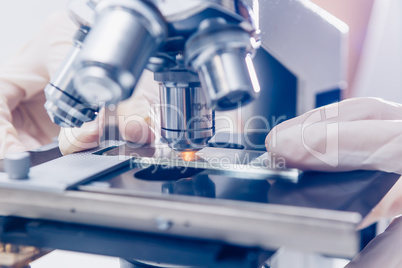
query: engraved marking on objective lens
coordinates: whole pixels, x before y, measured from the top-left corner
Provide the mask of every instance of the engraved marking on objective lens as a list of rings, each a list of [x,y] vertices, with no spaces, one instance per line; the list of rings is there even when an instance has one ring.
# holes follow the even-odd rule
[[[212,116],[210,115],[204,115],[199,117],[193,118],[192,123],[196,123],[211,122],[212,120]]]
[[[193,103],[193,110],[195,110],[199,111],[208,109],[207,104],[205,103]]]

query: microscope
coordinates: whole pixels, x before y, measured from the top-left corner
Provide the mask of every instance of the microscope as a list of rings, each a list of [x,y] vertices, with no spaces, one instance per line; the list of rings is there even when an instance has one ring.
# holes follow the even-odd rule
[[[144,69],[152,71],[160,86],[161,135],[168,144],[169,159],[164,159],[154,147],[135,148],[135,154],[126,154],[125,142],[101,143],[99,147],[79,153],[61,156],[57,147],[33,152],[29,175],[17,180],[5,172],[0,172],[0,222],[2,242],[92,253],[119,257],[143,267],[158,263],[196,267],[257,267],[268,258],[270,267],[331,267],[329,256],[352,258],[358,252],[363,241],[357,228],[362,220],[385,195],[400,175],[375,172],[323,173],[270,168],[257,161],[267,152],[247,148],[247,142],[236,148],[209,148],[219,133],[214,129],[219,123],[219,111],[242,110],[241,122],[253,129],[267,131],[266,120],[283,115],[289,118],[339,99],[341,90],[345,87],[347,34],[348,29],[345,24],[307,0],[71,0],[70,15],[79,27],[74,38],[73,46],[62,65],[45,90],[47,101],[45,106],[54,123],[64,127],[80,127],[83,123],[94,120],[102,106],[117,103],[131,96]],[[176,159],[177,152],[194,152],[199,150],[205,155],[195,160]],[[216,159],[225,161],[222,166],[216,165]],[[262,132],[262,149],[266,134]],[[15,169],[21,169],[19,161]],[[337,114],[326,114],[327,118]]]
[[[128,98],[132,95],[139,79],[145,68],[155,73],[154,77],[160,86],[160,95],[161,135],[171,148],[177,151],[197,151],[207,146],[215,131],[215,111],[225,111],[234,109],[249,103],[255,99],[260,90],[252,59],[259,46],[259,31],[252,8],[241,0],[226,1],[222,0],[167,0],[104,0],[100,1],[81,1],[84,8],[95,17],[85,20],[71,8],[72,17],[79,26],[74,39],[74,45],[60,69],[50,82],[45,91],[47,98],[45,106],[53,122],[63,127],[81,127],[83,123],[94,120],[102,105],[115,104]]]

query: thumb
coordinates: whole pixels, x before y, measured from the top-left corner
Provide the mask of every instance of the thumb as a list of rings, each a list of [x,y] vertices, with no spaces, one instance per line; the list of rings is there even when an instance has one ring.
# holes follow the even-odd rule
[[[394,268],[402,267],[402,255],[400,254],[400,250],[402,246],[402,240],[400,239],[402,236],[402,217],[394,219],[385,231],[385,232],[379,235],[372,240],[345,268],[358,268],[362,267],[369,268],[381,267]]]
[[[123,139],[131,142],[143,144],[153,142],[155,138],[154,130],[151,126],[152,122],[152,115],[151,114],[155,104],[159,103],[159,86],[153,79],[152,72],[145,70],[137,86],[133,95],[127,100],[119,104],[117,112],[118,114],[119,129]]]
[[[59,135],[59,148],[62,154],[65,155],[97,147],[101,138],[103,134],[105,111],[103,107],[94,121],[84,123],[81,128],[62,128]]]

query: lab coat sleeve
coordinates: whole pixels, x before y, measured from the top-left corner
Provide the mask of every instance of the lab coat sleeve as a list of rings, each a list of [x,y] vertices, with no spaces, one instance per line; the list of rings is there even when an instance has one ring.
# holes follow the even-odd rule
[[[54,74],[71,46],[71,40],[76,27],[68,17],[66,13],[59,12],[54,14],[47,20],[45,24],[33,38],[13,57],[4,65],[0,69],[0,157],[4,157],[7,152],[21,151],[26,149],[21,141],[17,131],[14,127],[12,121],[12,111],[25,102],[29,102],[33,97],[43,93],[45,87],[49,81],[50,77]]]

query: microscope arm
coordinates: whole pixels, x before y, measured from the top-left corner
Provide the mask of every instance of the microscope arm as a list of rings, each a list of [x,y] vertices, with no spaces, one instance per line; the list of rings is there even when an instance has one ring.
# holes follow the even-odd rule
[[[317,94],[331,90],[341,90],[346,88],[347,43],[348,35],[348,26],[335,17],[308,0],[283,0],[279,1],[267,0],[247,0],[255,9],[259,9],[259,26],[261,30],[261,46],[298,78],[297,106],[297,114],[301,114],[325,103],[317,99]]]

